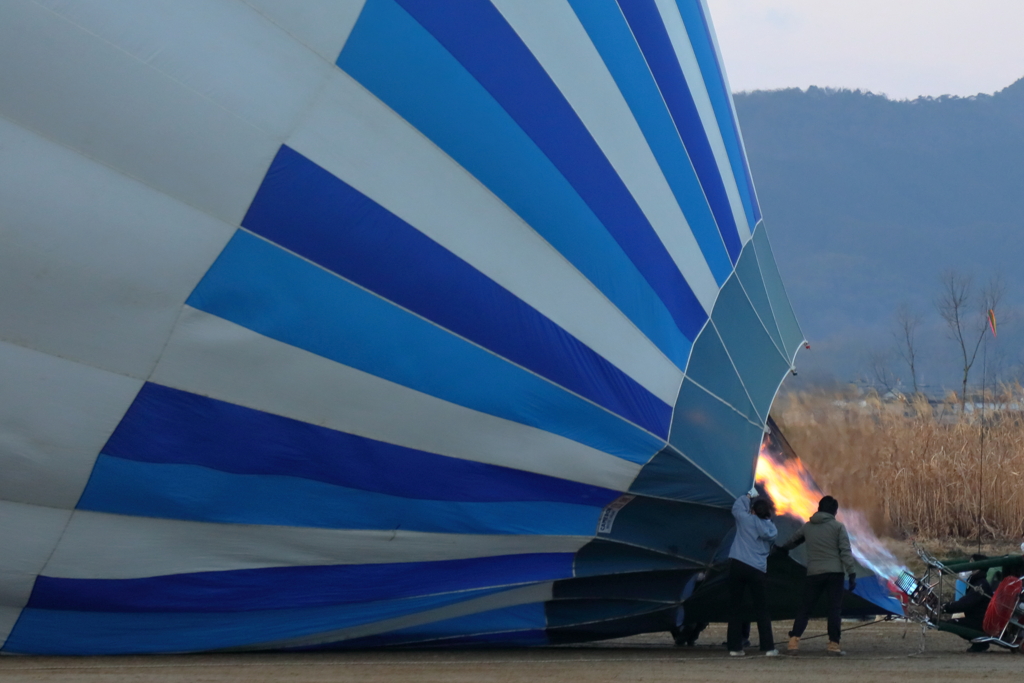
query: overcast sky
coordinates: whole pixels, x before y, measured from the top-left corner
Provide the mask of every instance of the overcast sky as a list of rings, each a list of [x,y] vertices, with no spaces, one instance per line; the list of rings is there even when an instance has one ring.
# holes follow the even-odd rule
[[[868,90],[898,99],[947,94],[964,96],[997,91],[1024,76],[1024,0],[707,0],[733,91],[815,85]]]

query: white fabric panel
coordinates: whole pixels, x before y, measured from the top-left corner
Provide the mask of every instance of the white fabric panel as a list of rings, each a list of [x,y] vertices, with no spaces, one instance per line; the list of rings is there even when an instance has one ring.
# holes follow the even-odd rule
[[[85,154],[170,195],[237,226],[241,220],[281,142],[207,97],[185,86],[110,43],[42,7],[19,0],[4,2],[0,39],[0,115]],[[143,12],[149,3],[133,3],[131,7]]]
[[[299,2],[292,0],[242,0],[278,25],[327,61],[334,65],[363,7],[365,0],[303,0]]]
[[[240,650],[258,650],[308,646],[386,633],[463,616],[519,605],[539,603],[545,602],[553,599],[553,582],[542,582],[468,600],[455,604],[371,623],[303,637],[264,643]]]
[[[16,503],[0,500],[0,576],[4,577],[0,585],[0,648],[4,644],[29,598],[36,579],[57,543],[71,515],[71,511]]]
[[[681,380],[681,371],[582,275],[530,227],[452,159],[342,71],[338,70],[288,144],[445,247],[561,326],[664,401],[672,404]]]
[[[575,536],[479,535],[416,532],[400,530],[345,530],[297,527],[207,523],[127,516],[85,511],[75,511],[64,535],[41,574],[55,578],[126,579],[185,573],[275,567],[415,562],[473,558],[511,554],[575,552],[592,538]]]
[[[0,341],[0,442],[0,499],[68,509],[74,509],[87,482],[97,455],[133,401],[143,382]],[[0,557],[7,551],[0,545]]]
[[[35,0],[56,14],[125,51],[136,59],[189,89],[206,97],[276,138],[281,139],[290,132],[332,66],[325,64],[286,33],[250,8],[234,0],[147,0],[143,3],[132,0]]]
[[[655,0],[696,105],[723,180],[730,205],[738,230],[741,244],[745,244],[751,237],[751,228],[748,223],[739,192],[737,182],[710,99],[705,82],[693,49],[686,32],[686,28],[675,0]]]
[[[707,264],[669,185],[617,85],[572,9],[566,0],[492,0],[495,5],[540,63],[581,119],[643,211],[709,316],[718,292],[718,286]]]
[[[157,383],[250,408],[397,445],[463,459],[514,468],[618,490],[627,490],[642,466],[545,431],[468,409],[371,375],[261,335],[223,319],[187,306],[151,379]]]
[[[232,227],[130,178],[0,118],[0,144],[5,162],[0,165],[0,233],[4,242],[0,254],[0,339],[143,380],[152,370],[186,298],[234,232]]]

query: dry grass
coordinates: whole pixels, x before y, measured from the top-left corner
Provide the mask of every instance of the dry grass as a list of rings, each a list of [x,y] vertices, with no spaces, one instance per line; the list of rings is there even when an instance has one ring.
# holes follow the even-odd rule
[[[859,397],[801,393],[780,397],[772,414],[823,490],[836,496],[845,505],[865,512],[877,532],[898,537],[904,534],[936,539],[975,539],[980,535],[990,540],[1020,539],[1024,523],[1024,412],[1017,410],[988,410],[983,428],[978,415],[962,416],[954,401],[932,407],[925,400],[882,402],[877,396]],[[1005,390],[998,400],[1006,404],[1024,404],[1020,387]]]

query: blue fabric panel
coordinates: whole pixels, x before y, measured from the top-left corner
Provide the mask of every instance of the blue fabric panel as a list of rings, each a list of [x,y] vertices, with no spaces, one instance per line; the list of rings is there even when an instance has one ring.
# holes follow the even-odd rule
[[[560,388],[304,260],[244,231],[237,231],[188,299],[189,305],[282,342],[416,390],[469,408],[555,433],[634,462],[644,463],[663,446],[663,441],[599,407]]]
[[[469,648],[476,647],[480,648],[499,647],[543,647],[551,644],[545,629],[538,630],[515,631],[448,638],[430,643],[424,643],[424,647],[450,647]]]
[[[603,507],[621,494],[616,491],[519,470],[437,455],[366,438],[151,383],[145,383],[101,452],[109,456],[143,462],[197,465],[235,474],[280,475],[308,479],[338,486],[410,498],[472,502],[515,501],[551,501]]]
[[[560,645],[624,637],[638,634],[664,632],[674,626],[678,607],[669,607],[633,616],[629,616],[601,621],[581,622],[566,627],[549,629],[548,636],[553,645]],[[555,614],[556,620],[575,621],[571,615],[563,616]]]
[[[756,314],[737,279],[733,278],[721,289],[713,314],[713,321],[759,415],[766,416],[779,386],[790,368],[790,364],[779,352]]]
[[[353,648],[391,646],[414,643],[430,646],[428,641],[446,639],[445,645],[470,644],[466,639],[475,637],[490,643],[507,645],[526,640],[531,644],[546,644],[546,638],[541,642],[537,642],[537,634],[542,633],[545,626],[545,603],[531,603],[477,613],[416,626],[380,635],[340,642],[339,645]],[[508,634],[508,639],[500,637]]]
[[[425,627],[419,627],[415,633],[409,633],[402,631],[342,641],[325,646],[320,646],[308,649],[313,650],[364,649],[384,647],[437,648],[494,647],[542,647],[550,644],[545,627],[535,629],[494,631],[469,635],[448,635],[440,636],[431,634],[429,625]],[[511,629],[513,624],[532,621],[536,621],[536,611],[540,610],[540,621],[544,621],[544,611],[543,604],[517,606],[495,611],[490,620],[507,624],[506,628]],[[443,627],[447,630],[454,631],[457,625]],[[471,619],[477,615],[471,615],[465,619]],[[459,618],[448,621],[458,622]]]
[[[892,614],[899,616],[904,616],[904,611],[900,602],[891,593],[885,584],[876,576],[867,576],[858,578],[854,594]]]
[[[448,638],[441,640],[423,643],[422,647],[446,647],[470,648],[513,647],[543,647],[551,644],[545,629],[538,630],[514,631]]]
[[[690,569],[698,566],[694,561],[601,539],[596,539],[583,547],[576,554],[573,576],[580,577],[627,573],[633,574],[655,570]]]
[[[711,36],[709,23],[699,0],[676,0],[705,82],[735,176],[749,224],[753,226],[761,219],[761,215],[745,155],[742,146],[738,128],[730,101],[731,95],[727,89],[722,68],[718,61]]]
[[[654,0],[619,0],[619,4],[644,55],[682,138],[711,207],[732,262],[736,262],[742,247],[723,181],[696,106]]]
[[[364,195],[287,146],[281,147],[242,223],[244,227],[433,322],[496,353],[656,433],[666,433],[672,408],[581,342],[476,269]]]
[[[643,497],[637,497],[619,511],[609,534],[602,534],[598,537],[682,558],[698,563],[705,563],[711,558],[721,539],[733,526],[733,519],[729,509]]]
[[[666,305],[687,339],[694,340],[708,316],[631,194],[573,109],[530,51],[493,5],[485,0],[396,0],[399,4],[434,36],[476,79],[512,117],[554,164],[598,217]]]
[[[750,489],[753,478],[754,467],[761,441],[762,429],[687,379],[683,384],[670,439],[672,445],[701,467],[725,487],[733,499]]]
[[[574,555],[569,552],[499,556],[430,562],[347,565],[280,567],[193,573],[131,579],[73,579],[38,576],[27,605],[31,609],[94,612],[227,612],[318,607],[404,598],[568,578],[573,576]]]
[[[752,241],[755,247],[759,265],[765,287],[770,300],[789,360],[790,362],[804,339],[781,278],[763,222],[755,229]]]
[[[701,185],[670,114],[631,31],[614,0],[568,0],[616,83],[648,143],[683,213],[707,263],[720,287],[732,272],[732,264]]]
[[[547,620],[549,629],[563,628],[614,620],[666,609],[664,603],[627,600],[571,599],[573,600],[558,600],[547,603]]]
[[[682,501],[712,505],[729,506],[734,498],[696,466],[671,446],[667,446],[644,466],[630,488],[630,492]]]
[[[736,273],[751,303],[779,351],[784,357],[788,357],[785,348],[765,287],[759,267],[754,243],[752,239],[744,248],[736,268]]]
[[[24,609],[4,647],[4,652],[47,655],[89,655],[207,651],[262,643],[311,635],[384,620],[437,608],[496,593],[503,590],[489,589],[422,597],[325,607],[234,612],[167,612],[127,613]]]
[[[687,376],[709,392],[730,404],[730,406],[744,415],[751,421],[759,423],[767,420],[767,414],[760,415],[755,409],[714,325],[708,325],[695,344],[687,370]]]
[[[514,211],[582,273],[679,367],[684,368],[690,345],[661,299],[587,204],[542,151],[472,75],[410,15],[391,0],[368,0],[336,64],[441,148]]]
[[[556,581],[553,588],[553,596],[554,600],[575,599],[599,599],[634,600],[672,604],[679,602],[690,577],[697,572],[687,571],[649,571],[642,574],[624,574],[574,578]]]
[[[400,529],[426,532],[484,534],[592,535],[602,508],[553,502],[470,502],[414,499],[341,487],[301,478],[278,475],[237,475],[192,465],[143,463],[100,454],[76,509],[128,515],[207,522],[349,529]]]

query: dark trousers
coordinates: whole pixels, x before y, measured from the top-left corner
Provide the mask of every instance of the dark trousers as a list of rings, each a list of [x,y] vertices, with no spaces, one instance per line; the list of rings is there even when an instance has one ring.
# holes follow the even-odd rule
[[[765,591],[765,581],[766,573],[758,570],[740,561],[732,559],[730,563],[728,582],[730,605],[730,617],[727,634],[727,646],[730,651],[742,651],[743,636],[742,631],[744,620],[741,613],[741,608],[744,592],[749,589],[756,614],[760,641],[759,646],[760,650],[767,651],[775,649],[771,620],[768,612]]]
[[[841,608],[844,586],[844,574],[840,572],[811,575],[806,576],[804,583],[802,603],[792,630],[788,635],[800,637],[807,627],[810,612],[818,600],[823,591],[826,592],[828,603],[828,624],[827,628],[829,640],[835,642],[839,642],[841,635]]]

